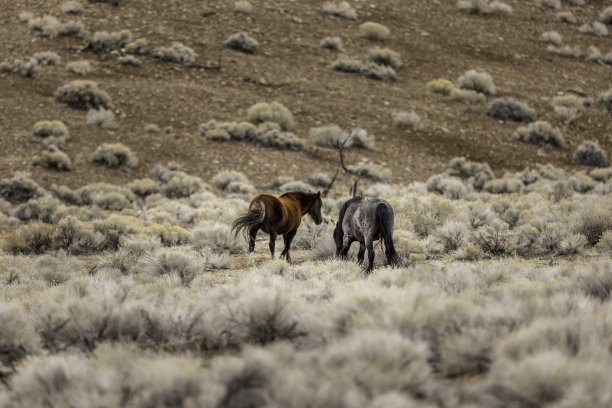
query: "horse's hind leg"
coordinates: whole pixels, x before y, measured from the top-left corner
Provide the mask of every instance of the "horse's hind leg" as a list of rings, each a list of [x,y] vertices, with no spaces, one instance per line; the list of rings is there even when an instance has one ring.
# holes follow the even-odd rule
[[[271,231],[270,234],[269,246],[272,258],[273,260],[275,257],[275,244],[277,237],[277,232],[275,231]]]
[[[249,253],[253,252],[254,251],[256,235],[260,227],[259,225],[254,225],[256,226],[251,227],[249,231]]]
[[[285,247],[280,256],[282,259],[283,255],[286,258],[287,262],[291,263],[290,251],[290,247],[293,239],[296,235],[297,229],[296,229],[284,234],[283,235],[284,243]]]
[[[360,265],[362,264],[364,260],[365,248],[365,244],[360,242],[360,246],[357,257],[358,263]]]
[[[354,240],[353,236],[348,235],[344,235],[343,240],[343,246],[341,251],[340,252],[340,259],[346,259],[350,246]]]
[[[366,248],[368,252],[368,266],[366,270],[367,274],[368,273],[372,272],[375,255],[375,253],[373,245],[373,241],[369,240],[366,244]]]

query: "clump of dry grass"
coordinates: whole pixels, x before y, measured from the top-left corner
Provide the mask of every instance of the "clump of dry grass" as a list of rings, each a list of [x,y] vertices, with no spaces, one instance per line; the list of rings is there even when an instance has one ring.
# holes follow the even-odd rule
[[[241,1],[236,1],[234,4],[234,9],[236,12],[248,14],[252,11],[252,6],[248,1],[244,0],[239,0]]]
[[[342,18],[352,20],[357,20],[357,14],[355,10],[348,2],[344,1],[337,3],[327,1],[322,6],[322,12],[325,14],[331,15]]]
[[[38,78],[42,74],[42,70],[38,62],[35,58],[30,58],[28,61],[16,60],[13,63],[5,62],[0,63],[0,72],[7,72],[16,74],[21,76],[25,78],[30,78],[34,79]]]
[[[100,109],[90,109],[87,114],[86,124],[100,127],[106,129],[116,129],[115,115],[112,110]]]
[[[122,30],[117,32],[97,31],[93,35],[89,45],[90,48],[97,52],[114,50],[122,48],[132,41],[132,33],[128,30]]]
[[[60,102],[65,103],[73,108],[86,110],[91,109],[98,109],[102,108],[107,109],[112,109],[112,102],[110,96],[105,92],[99,89],[98,85],[96,82],[89,80],[75,80],[57,89],[55,95],[55,99]]]
[[[330,69],[342,72],[353,73],[369,78],[379,80],[397,81],[398,79],[396,72],[391,66],[380,65],[372,62],[364,62],[360,60],[342,56],[332,63],[329,67]]]
[[[581,25],[578,29],[580,33],[592,35],[602,37],[608,36],[608,30],[605,24],[596,21],[588,24]]]
[[[540,36],[540,40],[546,43],[548,43],[557,46],[561,46],[563,41],[563,37],[556,31],[549,31],[542,33]]]
[[[389,29],[385,26],[379,23],[368,21],[369,22],[362,23],[359,27],[359,31],[361,36],[369,40],[374,41],[381,41],[387,39],[390,35]]]
[[[259,45],[258,41],[245,32],[240,32],[234,34],[229,37],[223,42],[224,46],[225,46],[231,49],[250,54],[254,54],[257,50]]]
[[[83,13],[84,9],[83,5],[79,2],[77,1],[72,0],[64,2],[61,6],[61,11],[66,14],[72,14],[76,15],[81,14]]]
[[[339,37],[326,37],[321,40],[320,46],[323,48],[328,49],[339,52],[345,52],[342,41],[343,40]]]
[[[366,58],[370,61],[375,63],[379,65],[383,65],[393,67],[391,68],[398,69],[402,64],[401,59],[399,53],[394,51],[387,48],[374,47],[369,49]]]
[[[55,146],[51,146],[48,151],[44,152],[42,156],[34,158],[32,165],[54,170],[61,171],[70,171],[72,168],[72,164],[70,159],[68,155],[60,150]]]
[[[450,95],[453,90],[456,89],[455,85],[450,81],[442,78],[430,81],[426,85],[426,89],[428,92],[445,95]]]
[[[393,119],[393,125],[401,129],[406,130],[419,131],[424,129],[424,125],[421,120],[420,116],[414,111],[407,112],[405,111],[401,111],[396,114]]]
[[[597,141],[583,141],[576,149],[573,155],[574,161],[580,164],[599,167],[607,167],[608,165],[607,157],[606,153],[599,145]]]
[[[294,126],[294,121],[293,116],[289,110],[282,104],[279,102],[275,101],[271,103],[262,102],[255,104],[248,108],[246,115],[247,120],[252,123],[257,124],[268,122],[273,122],[279,124],[283,130],[291,130]]]
[[[553,107],[555,113],[560,117],[567,123],[571,122],[573,120],[577,117],[578,113],[584,109],[584,100],[580,97],[570,94],[566,95],[554,97],[551,103]]]
[[[453,101],[469,104],[477,104],[486,102],[486,96],[482,93],[469,89],[465,89],[453,88],[450,94],[450,99]]]
[[[567,44],[559,47],[552,45],[547,46],[547,51],[553,54],[566,58],[580,58],[582,52],[579,46],[572,46]]]
[[[561,149],[567,149],[567,144],[560,130],[551,126],[547,121],[537,121],[525,127],[520,127],[515,131],[513,136],[518,140],[540,146],[549,144]]]
[[[91,71],[91,64],[89,61],[85,60],[80,60],[82,61],[77,61],[69,62],[66,66],[65,68],[67,72],[73,73],[78,75],[83,76],[87,74]]]
[[[186,65],[193,64],[195,61],[196,53],[190,48],[179,42],[173,42],[170,47],[159,47],[155,48],[153,52],[153,56],[163,61],[178,63],[182,65]],[[139,53],[138,49],[133,49],[134,53]],[[145,51],[140,51],[141,53]]]
[[[466,89],[485,94],[486,95],[490,95],[494,94],[496,90],[493,81],[492,77],[488,73],[484,72],[480,72],[473,69],[467,71],[459,77],[458,82],[458,87],[462,89]]]
[[[509,120],[517,122],[531,122],[536,120],[536,112],[526,104],[511,98],[500,98],[493,101],[489,106],[485,112],[486,115],[501,120]]]
[[[569,24],[577,24],[577,19],[573,13],[569,11],[562,11],[564,12],[559,12],[557,15],[558,20],[564,23]]]
[[[135,167],[137,164],[137,160],[133,155],[130,148],[120,143],[110,144],[105,143],[98,147],[92,155],[90,159],[92,163],[114,169],[128,170]]]
[[[52,51],[46,51],[42,52],[39,52],[34,54],[32,58],[36,60],[40,65],[59,65],[59,64],[61,60],[60,56],[56,53]]]

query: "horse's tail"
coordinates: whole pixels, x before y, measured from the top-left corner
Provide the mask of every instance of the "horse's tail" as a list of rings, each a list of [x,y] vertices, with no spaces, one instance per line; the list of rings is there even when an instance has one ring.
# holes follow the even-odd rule
[[[376,206],[376,217],[379,223],[380,229],[380,235],[385,247],[385,254],[389,265],[394,265],[398,266],[401,265],[401,260],[394,247],[394,244],[392,238],[393,230],[392,221],[393,215],[386,204],[381,203]]]
[[[250,228],[263,222],[265,215],[265,206],[262,200],[258,200],[250,204],[249,210],[245,213],[241,215],[233,221],[232,226],[232,231],[235,231],[235,238],[242,231],[244,230],[246,234]]]

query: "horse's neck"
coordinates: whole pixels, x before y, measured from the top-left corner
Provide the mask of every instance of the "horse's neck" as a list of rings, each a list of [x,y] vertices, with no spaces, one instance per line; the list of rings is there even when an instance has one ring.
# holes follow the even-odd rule
[[[314,203],[314,201],[311,196],[308,195],[304,193],[292,193],[291,196],[299,205],[301,209],[302,215],[303,215],[308,211],[309,211]]]

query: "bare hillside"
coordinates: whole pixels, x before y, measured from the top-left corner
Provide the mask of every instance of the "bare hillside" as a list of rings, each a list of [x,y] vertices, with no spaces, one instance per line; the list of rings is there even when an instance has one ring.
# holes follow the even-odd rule
[[[420,180],[440,171],[455,155],[489,163],[498,175],[544,162],[567,168],[574,166],[571,155],[582,140],[595,140],[608,152],[612,151],[612,122],[610,114],[596,107],[597,97],[611,85],[611,66],[605,63],[605,54],[612,51],[611,37],[578,32],[580,25],[595,22],[609,2],[593,1],[573,7],[564,2],[561,10],[544,8],[532,1],[511,1],[511,13],[479,15],[459,11],[456,1],[351,1],[357,19],[326,14],[321,1],[252,1],[252,11],[237,10],[233,1],[169,1],[119,0],[118,7],[106,2],[84,3],[81,14],[62,13],[62,0],[4,2],[0,19],[0,61],[6,62],[0,76],[0,146],[4,154],[1,159],[0,178],[10,177],[15,171],[28,170],[41,185],[64,184],[73,187],[96,181],[122,183],[133,178],[150,176],[154,164],[176,161],[189,173],[208,179],[223,168],[242,171],[259,184],[281,174],[303,179],[318,169],[332,174],[338,162],[334,149],[316,146],[309,138],[309,129],[334,123],[345,130],[359,126],[375,137],[374,150],[350,149],[346,160],[354,164],[364,157],[391,170],[393,183]],[[242,141],[217,142],[201,136],[198,125],[210,121],[241,121],[252,104],[277,101],[291,111],[295,125],[290,131],[306,142],[303,151],[278,150]],[[522,143],[512,136],[520,123],[490,118],[482,112],[497,97],[511,97],[528,104],[540,118],[561,129],[568,149]],[[71,108],[53,98],[57,89],[73,80],[93,80],[111,97],[117,125],[110,130],[86,124],[87,111]],[[30,164],[45,149],[40,139],[32,135],[33,124],[44,119],[64,121],[71,135],[61,148],[72,161],[72,171],[58,172]],[[443,77],[456,85],[458,78],[470,68],[490,74],[497,90],[483,101],[471,105],[426,90],[426,83]],[[394,70],[398,80],[380,80],[330,69],[330,64],[343,55],[366,62],[366,53],[375,46],[397,52],[402,65]],[[129,147],[139,162],[129,173],[99,167],[91,163],[90,155],[103,143],[120,143]],[[142,38],[148,43],[147,55],[133,55],[141,66],[121,64],[130,53],[125,44],[93,47],[96,31],[117,32],[129,29],[130,43]],[[38,78],[23,77],[13,65],[15,60],[28,61],[34,54],[49,51],[57,53],[61,60],[57,65],[41,65]],[[552,98],[569,94],[585,98],[586,106],[569,124],[553,112]],[[195,60],[176,64],[154,57],[157,47],[170,47],[176,41],[195,51]],[[562,44],[581,48],[578,57],[563,57],[550,52],[540,34],[554,30],[562,36]],[[243,31],[259,43],[255,53],[240,52],[223,45],[229,36]],[[393,124],[395,114],[414,111],[421,119],[423,130],[403,130]],[[375,42],[360,35],[360,25],[369,21],[386,26],[389,37]],[[74,30],[45,32],[33,19],[54,15],[60,25],[72,21]],[[90,69],[81,76],[65,69],[69,62],[88,60]],[[324,37],[340,37],[344,53],[321,47]],[[587,62],[586,56],[588,46],[598,47],[603,57]],[[570,11],[578,21],[574,24],[563,23],[556,14]],[[148,124],[159,125],[159,132],[144,131]]]

